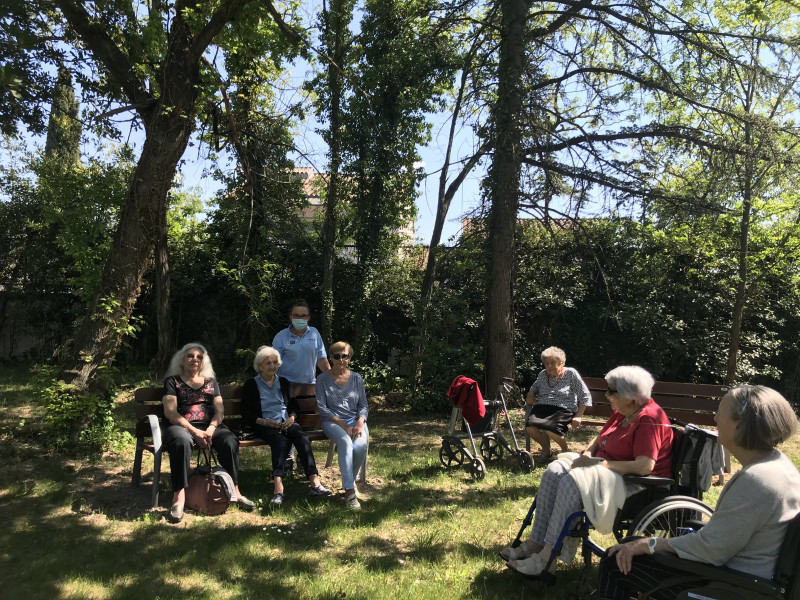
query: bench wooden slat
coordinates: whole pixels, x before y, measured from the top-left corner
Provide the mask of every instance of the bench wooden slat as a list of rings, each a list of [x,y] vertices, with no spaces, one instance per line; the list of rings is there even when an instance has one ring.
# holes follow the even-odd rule
[[[664,411],[679,410],[690,412],[706,413],[715,414],[719,405],[719,399],[690,397],[664,396],[655,394],[651,397]],[[599,400],[593,397],[593,403],[591,407],[587,407],[586,414],[599,414],[610,415],[612,410],[606,398]]]

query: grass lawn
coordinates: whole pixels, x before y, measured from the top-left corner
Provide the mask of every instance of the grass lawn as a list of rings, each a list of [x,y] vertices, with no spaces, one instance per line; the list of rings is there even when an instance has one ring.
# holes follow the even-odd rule
[[[323,469],[327,444],[313,444],[324,483],[338,492],[320,502],[308,499],[306,483],[296,476],[287,481],[285,508],[271,515],[266,507],[271,496],[269,448],[261,447],[241,451],[241,489],[257,503],[255,512],[245,513],[233,508],[223,516],[203,517],[188,513],[180,525],[167,523],[169,476],[162,476],[161,506],[151,510],[148,504],[153,462],[145,458],[143,485],[130,488],[133,448],[88,460],[48,454],[40,442],[42,409],[35,404],[25,367],[0,366],[0,508],[4,525],[0,530],[0,598],[89,598],[96,599],[149,598],[379,599],[532,598],[585,598],[596,577],[596,562],[585,584],[580,584],[582,564],[559,565],[556,585],[542,589],[529,586],[506,568],[496,553],[515,537],[538,484],[541,468],[528,475],[520,473],[511,457],[489,466],[485,480],[474,483],[463,469],[444,470],[437,455],[450,415],[422,417],[376,403],[371,404],[369,471],[359,514],[344,508],[337,465]],[[131,425],[132,385],[117,398],[119,422]],[[596,430],[577,432],[570,443],[580,449]],[[706,500],[713,504],[720,488],[714,487]],[[796,439],[788,450],[795,457],[799,455]]]

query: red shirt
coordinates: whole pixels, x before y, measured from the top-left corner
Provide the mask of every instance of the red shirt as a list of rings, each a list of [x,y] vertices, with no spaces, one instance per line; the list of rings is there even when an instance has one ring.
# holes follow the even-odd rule
[[[632,423],[626,427],[620,426],[625,416],[615,411],[603,427],[599,435],[599,447],[595,455],[611,461],[632,461],[638,456],[648,456],[656,461],[651,474],[657,476],[671,477],[671,464],[673,433],[666,414],[651,398],[643,407]]]

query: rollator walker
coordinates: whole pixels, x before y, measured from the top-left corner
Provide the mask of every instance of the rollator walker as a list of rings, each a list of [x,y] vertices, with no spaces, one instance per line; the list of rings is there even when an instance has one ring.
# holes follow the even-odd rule
[[[452,410],[448,433],[442,437],[442,443],[439,454],[442,465],[446,468],[457,466],[464,466],[473,479],[479,481],[485,477],[487,464],[495,463],[502,459],[505,452],[515,457],[522,472],[529,473],[534,469],[534,462],[531,453],[520,447],[513,429],[507,409],[506,398],[510,398],[511,393],[518,390],[511,378],[504,377],[498,386],[494,400],[484,400],[476,381],[459,375],[451,384],[448,394],[454,405]],[[501,414],[509,431],[513,447],[497,429],[502,424]],[[462,423],[460,433],[455,432],[459,421]],[[476,438],[480,439],[480,452],[476,443]],[[469,447],[464,443],[469,439]]]

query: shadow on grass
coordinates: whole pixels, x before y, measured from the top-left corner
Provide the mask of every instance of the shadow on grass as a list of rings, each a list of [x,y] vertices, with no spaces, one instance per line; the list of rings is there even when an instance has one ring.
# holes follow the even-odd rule
[[[14,597],[13,589],[28,599],[66,597],[93,597],[92,588],[102,589],[105,598],[219,598],[223,585],[235,583],[242,597],[277,598],[302,598],[302,593],[284,582],[283,573],[317,572],[317,565],[300,554],[286,555],[276,550],[283,543],[280,534],[256,526],[235,528],[166,526],[162,527],[137,526],[123,535],[113,535],[106,520],[95,524],[90,515],[71,514],[65,510],[53,510],[53,506],[44,498],[28,498],[7,503],[6,514],[13,513],[16,517],[0,531],[0,588]],[[263,554],[274,554],[266,570]],[[221,557],[236,556],[232,564]]]

